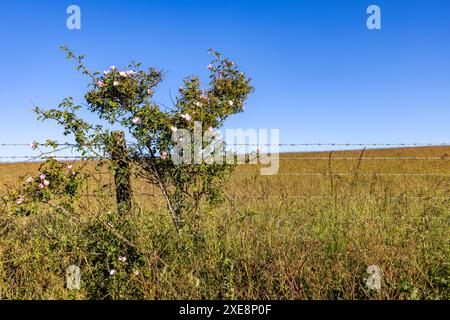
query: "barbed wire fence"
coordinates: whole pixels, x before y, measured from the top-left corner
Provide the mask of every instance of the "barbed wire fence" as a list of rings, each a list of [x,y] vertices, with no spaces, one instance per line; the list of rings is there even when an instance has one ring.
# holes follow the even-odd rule
[[[416,156],[412,155],[378,156],[340,156],[339,152],[366,150],[389,148],[446,147],[450,147],[450,143],[420,143],[416,142],[380,143],[331,143],[279,143],[275,144],[269,143],[258,144],[250,143],[234,143],[226,145],[233,147],[235,151],[243,147],[246,152],[248,147],[258,150],[265,147],[271,147],[281,148],[292,147],[296,148],[303,147],[329,148],[324,150],[290,150],[279,152],[278,159],[282,161],[325,161],[329,162],[336,161],[378,161],[418,161],[423,162],[427,161],[448,162],[450,157],[447,153],[437,156]],[[34,155],[25,154],[21,155],[0,155],[0,164],[17,163],[37,163],[52,159],[63,161],[83,161],[88,157],[78,155],[68,154],[60,155],[55,152],[50,151]],[[280,172],[273,175],[267,175],[261,176],[254,172],[236,172],[235,176],[250,177],[257,177],[268,179],[276,177],[349,177],[354,176],[355,172],[334,172],[325,171],[321,172]],[[376,177],[433,177],[450,178],[450,171],[448,172],[358,172],[357,176]],[[332,198],[333,196],[327,194],[313,195],[267,195],[263,196],[247,194],[242,197],[260,200],[273,198],[282,199],[315,199]],[[403,198],[414,199],[450,199],[450,195],[446,197],[436,196],[402,196],[389,196],[390,199],[399,199]],[[30,148],[30,143],[0,143],[0,147],[15,147]],[[140,197],[163,197],[162,195],[152,192],[133,192],[133,196]],[[63,151],[72,150],[78,146],[70,143],[54,143],[52,147],[63,147]],[[82,194],[86,197],[114,197],[114,191],[107,194]],[[0,169],[0,177],[19,177],[18,173],[12,173]],[[88,159],[93,161],[100,160],[111,160],[107,157],[95,156],[89,156]],[[93,172],[94,175],[111,175],[111,172]],[[311,156],[312,153],[328,153],[328,156]],[[336,150],[329,150],[336,147],[341,148]]]

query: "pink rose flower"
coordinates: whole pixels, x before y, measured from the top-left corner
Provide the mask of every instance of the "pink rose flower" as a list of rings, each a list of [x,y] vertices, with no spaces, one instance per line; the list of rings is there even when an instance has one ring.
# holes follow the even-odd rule
[[[30,183],[34,182],[34,178],[32,177],[28,177],[30,178],[27,178],[26,182],[29,183]]]
[[[135,117],[132,119],[132,123],[136,125],[140,125],[142,122],[141,118],[139,117]]]
[[[20,195],[17,200],[16,203],[18,204],[22,204],[24,200],[24,197],[21,195]]]
[[[185,119],[187,121],[191,121],[192,119],[192,118],[189,114],[185,113],[187,114],[181,114],[181,117]]]

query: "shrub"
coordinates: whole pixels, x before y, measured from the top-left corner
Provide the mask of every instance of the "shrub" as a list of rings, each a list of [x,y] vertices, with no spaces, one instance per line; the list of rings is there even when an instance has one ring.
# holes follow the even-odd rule
[[[177,146],[179,142],[181,129],[192,131],[195,126],[200,126],[201,132],[214,131],[222,126],[224,122],[229,116],[242,112],[246,101],[253,89],[248,78],[239,70],[234,62],[222,57],[220,53],[212,51],[213,59],[208,67],[210,72],[208,89],[201,89],[199,77],[186,77],[172,108],[165,108],[152,99],[155,89],[163,79],[163,72],[153,68],[143,71],[140,63],[131,63],[122,71],[113,66],[103,72],[90,72],[83,63],[84,56],[75,56],[68,48],[64,46],[68,59],[75,59],[78,69],[89,77],[89,90],[85,96],[86,102],[85,106],[75,104],[71,97],[66,98],[56,109],[44,110],[38,106],[35,110],[40,120],[53,119],[64,128],[64,135],[73,135],[76,143],[76,149],[86,157],[111,155],[114,146],[111,136],[110,127],[120,127],[127,131],[133,142],[129,147],[130,157],[135,167],[138,176],[160,189],[165,200],[175,228],[180,232],[186,225],[185,221],[195,222],[200,216],[200,204],[203,198],[214,204],[220,201],[221,187],[224,178],[233,169],[232,165],[220,161],[212,164],[201,162],[174,163],[173,157],[188,152],[199,155],[206,146],[208,140],[199,145],[188,143],[189,149],[178,150]],[[99,122],[105,121],[109,125],[93,124],[77,116],[78,112],[84,108],[97,115]],[[113,161],[110,165],[111,171],[117,167]]]
[[[80,196],[79,191],[85,180],[85,175],[81,172],[81,168],[76,168],[71,164],[63,162],[50,158],[39,167],[39,172],[37,176],[29,176],[23,183],[19,190],[10,192],[8,202],[15,206],[15,212],[23,215],[27,215],[39,212],[39,207],[44,204],[60,207],[67,209],[72,209]]]

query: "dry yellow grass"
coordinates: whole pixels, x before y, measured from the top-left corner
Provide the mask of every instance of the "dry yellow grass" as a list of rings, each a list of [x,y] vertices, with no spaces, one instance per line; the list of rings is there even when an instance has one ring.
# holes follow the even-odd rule
[[[105,296],[84,288],[75,293],[64,288],[65,268],[71,263],[82,263],[87,276],[95,273],[93,265],[83,261],[93,252],[86,252],[80,235],[89,222],[54,221],[51,214],[44,213],[38,217],[13,218],[9,212],[2,212],[0,253],[0,298],[165,298],[324,299],[450,299],[450,293],[450,147],[426,147],[368,150],[360,151],[313,152],[281,154],[280,174],[273,176],[259,176],[258,165],[240,165],[225,187],[228,199],[217,208],[205,207],[202,213],[202,240],[180,237],[173,232],[163,202],[154,189],[140,181],[133,180],[135,209],[130,216],[137,235],[134,241],[138,247],[155,253],[165,262],[144,264],[141,277],[126,280],[119,291],[107,291]],[[0,164],[1,192],[17,186],[18,177],[36,171],[38,164]],[[87,208],[103,220],[106,211],[114,209],[113,197],[86,197],[81,200]],[[382,269],[382,291],[371,291],[365,286],[366,268],[374,263]],[[84,192],[89,195],[95,189],[92,182]],[[86,211],[80,210],[80,217],[86,216]],[[108,182],[111,177],[105,176],[102,182]]]

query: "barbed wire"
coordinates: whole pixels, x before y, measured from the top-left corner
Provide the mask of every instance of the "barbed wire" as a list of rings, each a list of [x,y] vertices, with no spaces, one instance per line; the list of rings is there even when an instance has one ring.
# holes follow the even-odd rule
[[[272,175],[257,175],[263,177],[269,177],[292,176],[369,176],[373,177],[378,176],[407,176],[428,177],[432,176],[441,177],[450,177],[450,173],[374,173],[376,172],[370,173],[351,172],[341,173],[318,173],[312,172],[314,173],[279,173]],[[236,174],[243,176],[255,176],[255,174],[249,173],[243,174]]]
[[[93,160],[100,159],[98,160],[105,159],[111,159],[106,157],[90,156],[57,156],[59,155],[51,156],[43,156],[37,155],[39,156],[18,155],[14,155],[12,156],[0,156],[0,159],[59,159],[78,160],[87,159],[91,160],[92,158]]]
[[[334,142],[320,143],[314,142],[310,143],[305,143],[224,143],[228,146],[256,146],[254,147],[263,146],[358,146],[362,147],[367,146],[438,146],[450,146],[450,142],[438,143],[429,143],[414,142],[410,143],[406,142],[390,143],[343,143]],[[0,143],[0,147],[22,146],[23,147],[25,146],[30,147],[30,143]],[[59,146],[76,147],[79,145],[72,143],[55,143],[54,146]],[[42,143],[36,142],[36,145],[41,146],[45,146],[46,143]],[[134,143],[128,142],[127,145],[131,146],[135,145]],[[95,145],[89,145],[94,147]]]
[[[278,173],[271,175],[261,175],[259,171],[257,172],[252,172],[242,173],[236,172],[231,175],[246,177],[282,177],[287,176],[310,177],[333,176],[363,176],[376,177],[380,176],[393,177],[409,176],[414,177],[450,177],[450,173],[389,173],[381,172],[383,173],[369,172],[338,172],[334,173],[324,172],[316,172],[294,173]],[[20,177],[22,174],[4,173],[0,171],[0,176]],[[109,172],[92,172],[87,175],[101,175],[108,176],[112,174]]]
[[[358,146],[362,147],[367,146],[450,146],[450,143],[404,143],[406,142],[400,143],[336,143],[330,142],[332,143],[283,143],[273,144],[269,143],[263,144],[250,144],[244,143],[240,144],[240,143],[227,144],[227,145],[240,146],[257,146],[255,147],[262,146]]]
[[[283,160],[326,160],[326,161],[333,160],[345,161],[366,160],[401,160],[434,161],[450,161],[450,156],[445,155],[438,157],[431,157],[409,156],[388,156],[384,157],[380,156],[376,157],[312,157],[304,156],[306,157],[288,156],[278,156],[278,159]],[[43,156],[15,155],[10,156],[0,156],[0,160],[4,159],[8,159],[12,160],[16,159],[29,160],[40,160],[53,159],[76,160],[87,160],[85,159],[94,160],[109,160],[109,157],[91,156],[61,156],[57,155],[51,156]],[[253,160],[257,159],[256,157],[248,160]],[[247,154],[246,156],[252,156]]]
[[[414,147],[419,146],[433,146],[435,147],[450,146],[450,143],[423,143],[415,142],[409,143],[405,142],[393,143],[339,143],[335,142],[327,143],[322,143],[279,143],[275,144],[269,143],[262,144],[242,143],[228,143],[227,146],[246,147],[272,147],[276,146],[280,147],[311,146],[340,146],[377,147],[384,146],[388,147],[401,146],[403,147],[408,146]],[[344,161],[363,160],[421,160],[425,161],[442,160],[450,160],[450,157],[446,154],[439,157],[397,156],[354,157],[354,156],[341,157],[305,156],[279,156],[278,159],[289,160],[298,160],[302,161],[313,160],[340,160]],[[72,160],[108,160],[108,157],[87,154],[83,156],[75,155],[57,155],[56,152],[61,152],[64,150],[55,150],[52,152],[45,152],[45,155],[6,155],[0,156],[0,162],[6,162],[1,160],[12,160],[7,162],[11,162],[14,160],[26,160],[35,161],[51,159]],[[35,142],[33,143],[0,143],[0,147],[28,147],[35,150],[37,146],[44,147],[46,143],[41,143]],[[46,147],[77,147],[77,145],[72,143],[55,143]],[[258,153],[255,152],[241,155],[255,156],[260,155],[264,157],[265,153]],[[131,146],[136,144],[129,142],[126,145]]]
[[[374,157],[296,157],[282,156],[278,159],[285,160],[327,160],[325,161],[333,160],[364,160],[450,160],[450,156],[432,157],[426,157],[408,156]]]
[[[18,146],[23,147],[31,147],[31,143],[0,143],[0,147],[6,147],[4,146],[10,147],[14,147]],[[78,146],[76,144],[66,143],[54,143],[56,144],[52,144],[52,146],[66,146],[70,147],[70,146],[74,147]],[[36,145],[44,147],[46,143],[37,143],[36,141]]]
[[[426,200],[450,200],[450,196],[403,196],[405,195],[397,196],[377,196],[363,195],[355,196],[347,197],[349,196],[329,195],[267,195],[263,196],[249,195],[240,195],[231,197],[235,200],[238,199],[267,200],[276,198],[279,199],[335,199],[333,198],[342,199],[350,199],[354,200],[363,199],[385,199],[396,200],[403,199]],[[80,197],[107,198],[111,198],[114,200],[116,194],[100,194],[91,193],[87,194],[81,194]],[[144,192],[140,193],[133,192],[132,195],[134,197],[145,197],[164,198],[163,194],[148,193]]]
[[[231,176],[240,177],[248,177],[264,179],[287,177],[354,177],[358,176],[365,177],[406,177],[429,178],[435,177],[446,178],[450,177],[450,172],[361,172],[355,171],[347,172],[279,172],[273,175],[261,175],[259,170],[250,172],[236,172]],[[450,200],[450,196],[402,195],[395,196],[356,195],[346,196],[323,194],[316,195],[312,194],[304,194],[288,195],[284,194],[274,195],[260,195],[245,194],[241,195],[233,195],[231,200],[249,200],[266,201],[270,199],[290,200],[305,200],[343,198],[356,200],[360,199],[421,200]],[[391,156],[331,156],[317,156],[309,155],[301,156],[293,154],[292,156],[286,153],[277,154],[279,159],[285,161],[383,161],[387,160],[394,161],[449,161],[450,157],[446,153],[441,156],[409,156],[405,155]],[[279,143],[275,144],[269,143],[264,144],[236,143],[226,144],[227,146],[246,147],[343,147],[450,147],[450,143],[411,143],[401,142],[399,143]],[[110,160],[108,157],[89,155],[57,155],[62,150],[55,150],[53,154],[48,153],[37,155],[6,155],[0,156],[0,163],[6,163],[1,160],[24,160],[28,162],[52,159],[71,161],[88,160]],[[87,193],[80,195],[84,197],[107,198],[115,199],[115,192],[106,194],[102,193]],[[163,195],[153,192],[133,192],[133,197],[146,197],[163,198]],[[256,160],[265,156],[263,152],[241,154],[246,156],[248,161]],[[29,143],[0,143],[0,147],[28,147],[32,149]],[[4,172],[0,171],[0,177],[13,177],[18,178],[24,174],[18,173]],[[106,176],[111,177],[112,173],[96,171],[87,173],[91,175]],[[59,147],[77,147],[77,145],[69,143],[60,143],[52,145]],[[40,147],[46,147],[45,144],[35,143]],[[126,145],[134,145],[130,143]],[[67,149],[64,153],[68,153]]]
[[[284,195],[267,195],[263,196],[251,195],[236,195],[231,198],[238,199],[247,199],[262,200],[274,198],[280,198],[284,199],[288,198],[311,199],[315,198],[320,199],[326,199],[340,198],[363,199],[375,198],[388,199],[416,199],[421,200],[425,199],[434,200],[450,200],[450,196],[407,196],[403,195],[395,196],[378,196],[363,195],[348,197],[349,196],[329,195]],[[133,196],[138,197],[142,197],[146,196],[158,198],[164,198],[163,194],[159,194],[144,192],[132,192]],[[98,197],[100,194],[82,194],[83,197]],[[107,195],[103,194],[102,197],[115,197],[115,194],[111,194]]]
[[[450,157],[446,154],[439,156],[375,156],[355,157],[357,156],[335,156],[337,157],[329,156],[290,156],[282,153],[281,157],[278,153],[278,159],[289,161],[367,161],[400,160],[404,161],[408,160],[415,161],[449,161]],[[292,177],[296,176],[300,177],[323,176],[367,176],[376,177],[380,176],[401,177],[449,177],[450,173],[440,172],[361,172],[289,172],[287,173],[279,173],[272,175],[265,175],[265,177],[280,177],[287,176]],[[230,145],[241,146],[365,146],[450,146],[450,143],[351,143],[290,143],[268,144],[250,144],[236,143]],[[57,159],[70,161],[85,160],[109,160],[108,157],[89,155],[80,156],[74,155],[40,154],[42,155],[22,155],[0,156],[0,164],[1,163],[8,163],[2,160],[12,160],[11,163],[15,160],[26,160],[29,162],[52,159]],[[258,160],[258,155],[261,159],[265,154],[252,153],[254,154],[245,154],[247,158],[247,164],[252,164],[251,161]],[[30,147],[30,144],[20,143],[0,143],[0,146],[26,146]],[[254,176],[260,173],[237,172],[236,176]],[[0,170],[0,176],[14,176],[18,178],[19,174],[3,173]],[[94,175],[110,175],[110,172],[95,172]],[[76,146],[75,144],[65,143],[58,144],[58,146]]]

